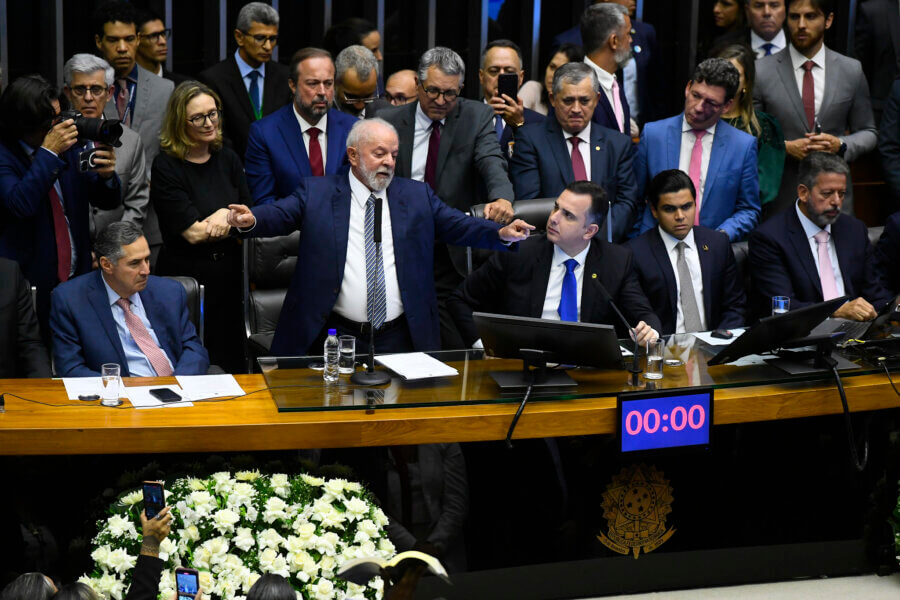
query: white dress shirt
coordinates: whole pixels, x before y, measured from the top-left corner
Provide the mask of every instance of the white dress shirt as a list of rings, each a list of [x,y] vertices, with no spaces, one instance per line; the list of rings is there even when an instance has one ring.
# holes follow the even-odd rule
[[[599,81],[601,90],[604,93],[614,113],[615,102],[612,90],[613,81],[615,80],[615,75],[609,73],[597,65],[587,57],[585,57],[584,62],[593,69]],[[629,123],[624,123],[624,127],[629,127]],[[624,106],[623,108],[623,118],[624,116]]]
[[[558,311],[561,298],[563,280],[567,270],[564,262],[573,257],[578,263],[573,272],[575,276],[577,287],[577,292],[576,296],[578,320],[581,321],[581,313],[584,265],[590,246],[589,242],[584,249],[575,256],[568,255],[554,244],[554,250],[544,303],[541,318],[559,320],[560,316]]]
[[[366,259],[365,246],[365,215],[367,198],[373,193],[382,200],[382,254],[386,296],[386,321],[394,320],[404,312],[397,275],[389,204],[387,200],[386,191],[372,192],[351,171],[348,175],[351,189],[350,214],[347,251],[340,291],[333,310],[345,318],[357,322],[368,322],[366,309],[367,303]]]
[[[578,144],[578,151],[581,156],[584,163],[587,179],[591,180],[591,160],[590,143],[591,123],[589,120],[587,125],[582,131],[577,134],[573,134],[563,131],[567,152],[571,158],[572,144],[569,140],[573,137],[577,137],[580,141]]]
[[[659,232],[667,251],[674,274],[676,283],[676,324],[675,333],[685,333],[684,318],[681,300],[681,283],[678,270],[678,255],[677,244],[681,241],[685,242],[686,246],[684,252],[685,259],[690,275],[701,323],[701,331],[708,330],[705,314],[705,306],[703,300],[703,285],[701,265],[699,260],[699,256],[695,242],[693,229],[683,239],[679,240],[658,226]]]
[[[411,169],[411,179],[419,181],[424,181],[425,170],[427,159],[429,143],[431,132],[432,119],[427,116],[423,111],[420,104],[417,103],[415,115],[414,140]],[[440,122],[444,125],[446,120],[441,118]]]
[[[116,330],[124,352],[130,377],[156,377],[157,375],[149,360],[137,344],[126,324],[124,309],[117,304],[120,297],[109,285],[104,277],[102,276],[113,318],[116,325]],[[140,296],[137,292],[128,298],[131,304],[131,312],[139,318],[155,343],[160,349],[163,356],[174,372],[174,367],[162,347],[143,306]]]
[[[717,125],[717,123],[706,129],[707,133],[701,140],[702,150],[702,155],[700,181],[700,185],[697,191],[696,205],[700,210],[702,207],[702,202],[706,179],[713,141]],[[692,153],[696,138],[693,129],[687,121],[683,117],[683,124],[679,160],[679,169],[685,173],[689,174]]]
[[[795,202],[795,209],[808,241],[817,272],[819,272],[819,261],[818,244],[814,237],[818,232],[823,230],[808,218],[799,208],[799,200]],[[838,296],[839,297],[845,295],[845,290],[835,246],[831,232],[831,225],[827,225],[824,229],[829,235],[827,246],[828,253],[832,264],[832,268]]]
[[[761,58],[765,56],[765,51],[762,47],[764,44],[769,43],[773,46],[770,52],[771,55],[782,50],[786,47],[787,43],[786,37],[783,29],[779,30],[772,40],[765,40],[757,34],[751,28],[750,37],[751,47],[756,54],[757,59]]]
[[[806,72],[802,65],[808,60],[812,60],[815,65],[811,72],[813,77],[814,87],[815,112],[818,117],[824,95],[826,71],[826,64],[825,60],[826,52],[824,44],[816,54],[810,59],[803,55],[791,44],[789,48],[789,52],[795,76],[798,92],[802,100],[803,88],[803,79]]]
[[[323,170],[323,174],[326,166],[327,156],[327,123],[328,117],[327,113],[323,115],[317,123],[313,125],[307,122],[300,114],[297,110],[296,105],[293,105],[293,111],[301,128],[303,141],[307,155],[309,158],[310,144],[310,135],[308,131],[311,127],[315,127],[319,129],[318,141],[321,150]]]

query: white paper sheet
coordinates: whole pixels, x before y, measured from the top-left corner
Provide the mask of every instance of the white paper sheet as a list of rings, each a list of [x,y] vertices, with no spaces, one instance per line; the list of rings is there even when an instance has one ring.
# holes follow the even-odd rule
[[[194,401],[203,399],[225,397],[240,396],[245,393],[231,374],[218,374],[220,375],[176,376],[178,382],[186,395]]]
[[[749,366],[760,365],[765,364],[765,360],[769,358],[773,358],[773,356],[765,356],[754,354],[742,357],[739,359],[730,363],[726,363],[735,366]]]
[[[728,339],[724,339],[713,337],[711,332],[695,332],[691,335],[711,345],[721,346],[728,345],[745,332],[745,328],[735,328],[730,330],[734,336]]]
[[[150,386],[133,386],[127,388],[130,401],[135,408],[139,409],[156,408],[179,407],[189,407],[193,405],[189,398],[179,386],[175,385],[152,385]],[[162,388],[168,389],[182,396],[182,400],[177,402],[165,403],[150,395],[150,390]]]
[[[458,370],[422,352],[394,354],[376,356],[376,361],[393,371],[407,380],[411,380],[458,375]]]
[[[103,385],[101,377],[75,377],[71,378],[62,378],[66,391],[69,400],[79,400],[79,395],[95,395],[102,396]],[[129,399],[126,388],[122,385],[121,378],[119,388],[120,398]]]
[[[632,351],[625,348],[624,346],[620,346],[620,349],[623,357],[628,357],[633,356],[633,352]]]

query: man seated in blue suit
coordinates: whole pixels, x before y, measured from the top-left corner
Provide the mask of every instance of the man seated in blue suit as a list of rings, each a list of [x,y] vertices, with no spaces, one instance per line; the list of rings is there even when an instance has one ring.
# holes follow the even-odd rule
[[[740,327],[744,325],[746,298],[729,240],[723,233],[693,225],[695,209],[695,190],[690,178],[681,170],[673,169],[660,172],[654,177],[648,189],[648,199],[657,227],[628,242],[635,258],[634,264],[643,289],[661,322],[663,335]]]
[[[772,296],[788,296],[793,309],[843,296],[851,298],[831,316],[859,321],[875,319],[879,308],[892,296],[882,285],[876,272],[872,246],[869,241],[867,227],[862,221],[841,212],[849,177],[849,168],[843,158],[829,153],[815,152],[809,154],[800,162],[796,204],[769,219],[751,234],[749,241],[749,262],[756,295],[755,302],[759,313],[767,313]]]
[[[506,243],[526,239],[532,226],[517,219],[504,227],[486,219],[471,217],[444,204],[425,183],[393,176],[399,148],[397,131],[385,120],[377,118],[356,121],[346,141],[350,172],[303,180],[292,195],[252,210],[243,205],[232,205],[228,223],[243,233],[261,237],[289,234],[298,229],[303,231],[295,270],[278,322],[270,352],[276,355],[299,355],[318,352],[329,328],[337,329],[338,333],[367,337],[372,327],[377,331],[377,346],[380,352],[432,351],[441,347],[434,273],[434,247],[437,242],[505,250]]]
[[[618,73],[632,58],[631,20],[626,7],[616,3],[602,3],[588,7],[583,14],[581,22],[581,32],[585,56],[584,63],[591,67],[599,80],[599,104],[592,118],[593,122],[629,136],[637,134],[637,125],[632,132],[630,109],[622,77]]]
[[[550,99],[554,111],[543,122],[524,126],[517,134],[516,146],[510,161],[510,173],[517,199],[557,197],[569,183],[579,180],[589,180],[602,186],[611,202],[611,208],[600,235],[603,240],[620,242],[631,228],[638,213],[632,161],[633,145],[627,136],[592,122],[591,117],[597,107],[598,85],[595,73],[585,63],[567,63],[555,71]]]
[[[719,120],[730,109],[739,85],[740,76],[737,70],[727,59],[711,58],[699,63],[685,89],[685,108],[682,114],[646,125],[639,145],[634,166],[639,199],[644,198],[645,185],[659,172],[670,169],[680,169],[689,175],[697,192],[694,224],[724,232],[732,242],[743,240],[759,221],[760,209],[756,138]],[[657,226],[649,207],[645,208],[640,228],[641,234]]]
[[[109,225],[98,234],[94,246],[100,268],[59,286],[52,295],[50,321],[53,340],[53,352],[57,374],[66,377],[99,376],[102,363],[118,363],[123,376],[157,376],[206,374],[209,364],[208,354],[189,319],[184,288],[178,282],[149,275],[149,245],[139,227],[129,222],[117,222]]]
[[[251,124],[245,160],[245,168],[248,184],[256,205],[267,204],[290,194],[304,177],[335,174],[346,164],[345,145],[347,135],[356,119],[332,107],[334,97],[335,69],[331,56],[327,51],[315,48],[303,48],[292,56],[288,81],[294,101],[267,116]]]
[[[540,122],[544,120],[544,116],[537,112],[524,107],[521,99],[500,94],[498,90],[499,75],[515,75],[517,79],[516,90],[522,86],[524,75],[521,48],[513,40],[501,39],[488,43],[482,53],[479,74],[484,101],[494,109],[494,125],[502,153],[508,157],[514,152],[515,132],[525,124]]]

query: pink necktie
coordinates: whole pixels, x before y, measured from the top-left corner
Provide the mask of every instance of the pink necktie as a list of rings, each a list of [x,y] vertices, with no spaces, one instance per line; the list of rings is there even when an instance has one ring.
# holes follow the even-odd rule
[[[571,158],[575,181],[584,181],[588,180],[586,169],[581,153],[578,150],[578,144],[581,140],[577,136],[573,136],[568,139],[572,146]]]
[[[702,140],[703,136],[707,133],[704,129],[694,129],[695,142],[692,151],[688,174],[694,185],[696,194],[696,208],[695,212],[694,225],[699,225],[701,193],[701,185],[700,187],[702,160],[703,155]]]
[[[818,254],[818,263],[820,280],[823,294],[823,300],[826,301],[838,297],[838,293],[834,276],[833,267],[828,250],[828,245],[829,233],[823,230],[818,232],[814,236],[817,244]]]
[[[173,372],[163,352],[157,345],[148,331],[138,316],[132,312],[129,299],[121,298],[115,303],[122,308],[124,312],[126,325],[135,342],[147,358],[158,376],[171,376]]]
[[[616,77],[614,75],[611,90],[613,98],[613,108],[619,131],[625,134],[624,123],[624,114],[619,93],[619,88]]]

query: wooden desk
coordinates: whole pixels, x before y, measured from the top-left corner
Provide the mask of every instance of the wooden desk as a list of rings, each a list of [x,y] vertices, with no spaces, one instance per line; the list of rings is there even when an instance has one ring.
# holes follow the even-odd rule
[[[116,409],[67,400],[61,380],[0,380],[0,393],[6,393],[6,412],[0,414],[0,455],[37,455],[243,451],[335,447],[349,447],[494,440],[503,439],[519,402],[431,407],[315,411],[279,413],[261,375],[237,375],[237,381],[250,396],[219,402],[197,403],[191,408],[135,410],[127,403]],[[841,413],[841,402],[833,382],[819,382],[718,389],[715,393],[715,424],[726,424],[784,419]],[[516,438],[602,434],[615,432],[616,405],[614,396],[549,402],[533,402],[526,408],[516,430]],[[900,401],[884,374],[847,377],[844,382],[851,411],[858,412],[899,407]],[[125,385],[173,384],[174,378],[132,378]],[[9,397],[10,393],[56,406],[47,406]]]

